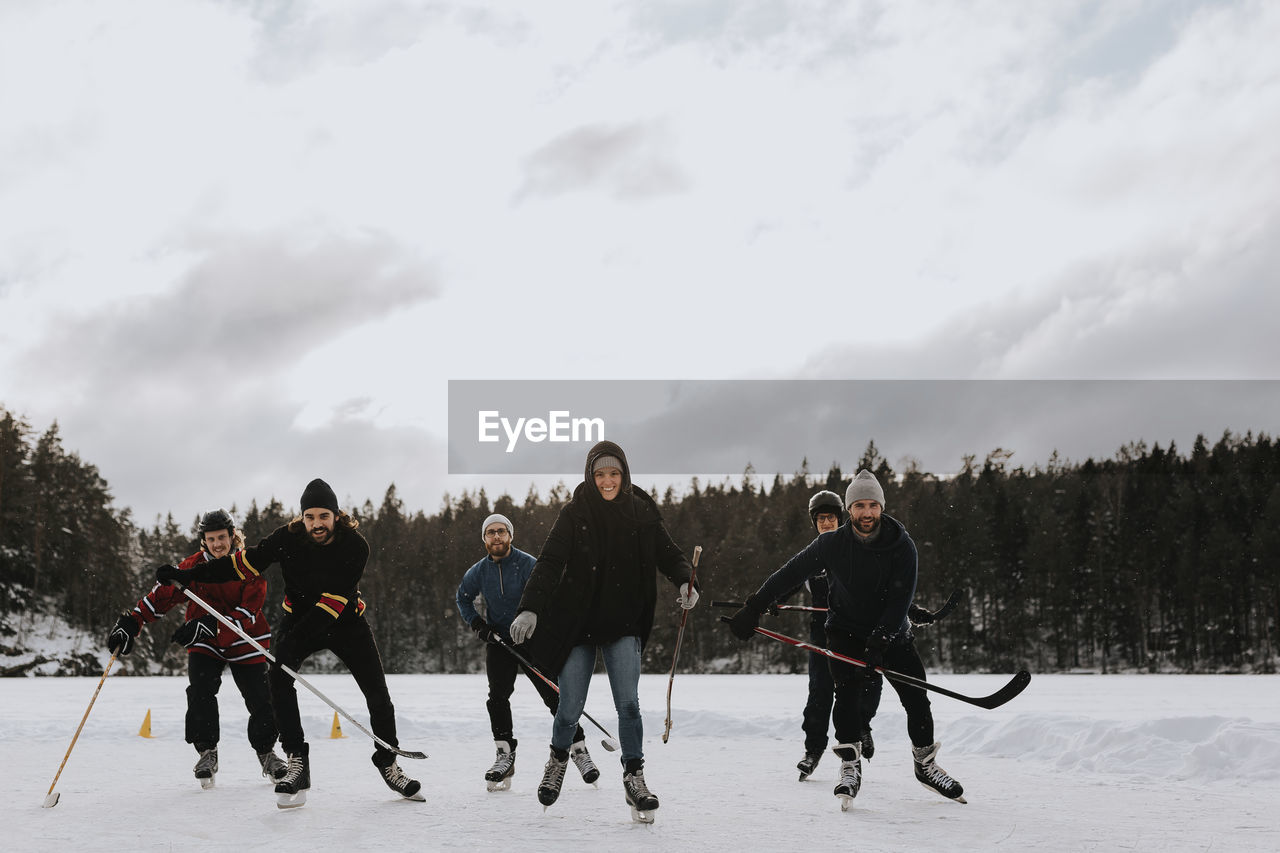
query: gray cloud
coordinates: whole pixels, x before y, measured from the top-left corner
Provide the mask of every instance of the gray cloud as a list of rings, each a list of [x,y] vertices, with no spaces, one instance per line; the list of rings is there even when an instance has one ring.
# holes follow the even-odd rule
[[[126,401],[109,412],[95,413],[80,409],[62,420],[66,433],[86,436],[93,444],[86,458],[111,460],[99,465],[120,505],[135,508],[135,521],[149,526],[156,512],[172,512],[181,522],[206,509],[237,504],[242,513],[255,498],[261,506],[273,497],[294,510],[303,486],[313,477],[322,476],[333,486],[344,506],[361,504],[367,498],[377,505],[392,482],[410,508],[433,507],[439,502],[444,463],[443,444],[418,428],[379,428],[363,418],[340,417],[315,429],[299,429],[294,423],[297,407],[235,384],[221,400],[193,385],[189,390],[171,389],[163,415],[154,404],[136,410]]]
[[[1280,378],[1280,337],[1274,333],[1273,318],[1280,314],[1280,294],[1275,271],[1280,265],[1280,220],[1274,218],[1226,239],[1206,242],[1210,249],[1167,244],[1143,253],[1099,259],[1066,272],[1055,281],[1009,294],[1007,298],[966,312],[933,333],[910,341],[887,342],[868,336],[829,348],[808,359],[801,375],[827,378],[871,375],[884,378]]]
[[[690,179],[667,151],[667,132],[661,124],[653,122],[635,122],[621,125],[598,124],[582,126],[556,137],[529,155],[524,163],[524,180],[516,195],[516,202],[529,198],[552,197],[575,191],[598,190],[620,200],[637,200],[682,193],[691,187]]]
[[[241,376],[264,377],[304,358],[311,351],[344,332],[435,296],[439,288],[432,268],[389,238],[374,234],[307,236],[276,233],[261,235],[205,235],[186,246],[203,256],[172,289],[162,294],[110,305],[94,314],[70,316],[49,326],[55,330],[26,360],[35,370],[90,395],[110,395],[123,379],[135,394],[154,384],[158,390],[177,379],[195,382]]]

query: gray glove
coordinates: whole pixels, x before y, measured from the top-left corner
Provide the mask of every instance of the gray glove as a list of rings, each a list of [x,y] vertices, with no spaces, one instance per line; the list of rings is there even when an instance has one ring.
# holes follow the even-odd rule
[[[693,588],[687,583],[681,585],[680,590],[680,594],[677,600],[682,609],[689,610],[695,606],[700,596],[697,590]]]
[[[519,645],[523,643],[533,635],[537,622],[537,614],[531,611],[521,611],[513,620],[510,626],[509,633],[514,644]]]

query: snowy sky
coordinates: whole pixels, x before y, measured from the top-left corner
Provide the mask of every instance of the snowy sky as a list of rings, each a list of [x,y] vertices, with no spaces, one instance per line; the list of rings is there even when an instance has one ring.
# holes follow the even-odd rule
[[[447,384],[450,379],[1280,378],[1275,270],[1280,264],[1280,5],[1262,2],[730,2],[502,3],[18,0],[0,5],[0,403],[43,429],[57,419],[66,445],[94,464],[140,520],[277,496],[291,507],[311,476],[325,476],[344,500],[378,499],[393,480],[410,508],[438,509],[441,494],[482,485],[523,495],[528,484],[447,475]],[[870,437],[892,448],[890,435],[854,435],[844,464],[852,464]],[[1279,423],[1229,423],[1275,434]]]

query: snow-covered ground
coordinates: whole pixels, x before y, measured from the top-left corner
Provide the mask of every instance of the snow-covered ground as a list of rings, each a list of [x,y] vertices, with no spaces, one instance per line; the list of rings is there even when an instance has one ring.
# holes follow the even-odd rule
[[[584,785],[571,769],[560,802],[545,812],[535,799],[551,723],[530,685],[520,682],[513,700],[520,746],[512,791],[487,794],[481,776],[492,759],[482,675],[392,676],[403,745],[430,753],[428,761],[401,761],[406,770],[423,781],[426,804],[402,801],[385,788],[369,761],[370,742],[348,724],[345,739],[328,738],[333,715],[318,699],[299,691],[312,749],[312,789],[305,808],[280,812],[244,738],[246,713],[229,678],[222,690],[223,735],[216,788],[204,792],[191,776],[196,753],[183,742],[184,678],[108,678],[58,784],[61,802],[51,810],[40,807],[97,682],[96,678],[21,678],[0,680],[0,787],[5,851],[378,850],[484,849],[522,853],[549,850],[789,850],[1104,851],[1280,851],[1280,676],[1038,675],[1023,695],[993,712],[934,696],[941,765],[964,783],[969,805],[954,804],[922,788],[913,778],[902,710],[888,689],[875,727],[878,749],[854,808],[843,814],[831,792],[838,763],[828,752],[813,779],[799,784],[793,766],[803,753],[799,719],[806,678],[789,675],[676,676],[671,742],[661,743],[667,676],[645,675],[640,689],[646,729],[647,779],[662,803],[654,826],[634,824],[622,799],[619,766],[592,730],[593,753],[603,772],[598,789]],[[314,676],[314,684],[364,721],[362,699],[349,675]],[[1004,682],[1004,676],[938,674],[934,681],[967,694],[987,694]],[[596,675],[587,712],[617,733],[604,676]],[[137,735],[148,708],[152,715],[152,740]]]

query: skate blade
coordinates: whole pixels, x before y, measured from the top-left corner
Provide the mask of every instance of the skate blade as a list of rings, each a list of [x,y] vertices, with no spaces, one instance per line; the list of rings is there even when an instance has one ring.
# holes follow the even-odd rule
[[[837,795],[841,801],[840,807],[842,812],[847,812],[853,804],[854,797],[847,795],[841,794]]]
[[[42,805],[43,808],[52,808],[58,804],[60,797],[60,792],[51,792],[46,797]]]
[[[655,816],[653,811],[639,810],[632,806],[631,811],[633,821],[642,824],[653,824],[655,820]]]
[[[306,798],[306,790],[301,790],[293,794],[283,793],[277,793],[277,807],[280,809],[288,809],[300,807],[305,804]]]
[[[948,800],[962,804],[967,804],[967,800],[963,796],[949,797],[931,786],[921,782],[922,787]]]
[[[486,781],[487,792],[505,791],[510,790],[511,784],[511,780],[509,776],[508,778],[496,781]]]
[[[802,782],[809,778],[809,776],[812,774],[801,772],[798,777],[798,781]]]
[[[419,802],[425,802],[425,796],[420,792],[410,795],[402,795],[402,799],[406,801]]]
[[[203,790],[211,789],[215,787],[215,779],[212,777],[199,777],[198,780]]]

